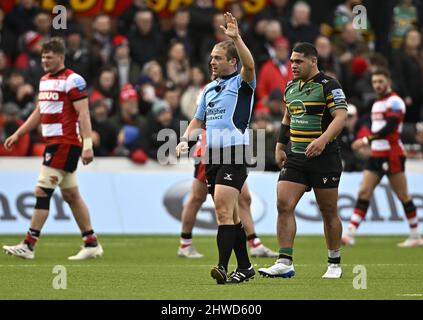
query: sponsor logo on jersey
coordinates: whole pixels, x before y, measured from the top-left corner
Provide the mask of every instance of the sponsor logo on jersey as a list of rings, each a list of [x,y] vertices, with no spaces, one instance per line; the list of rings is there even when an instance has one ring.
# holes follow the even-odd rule
[[[335,104],[336,103],[344,102],[346,98],[344,93],[342,89],[335,89],[331,91]]]
[[[85,83],[84,79],[80,78],[77,78],[73,79],[74,84],[79,91],[82,91],[86,89],[86,81]]]
[[[44,91],[40,92],[38,97],[40,101],[41,100],[59,100],[59,93],[57,92]]]

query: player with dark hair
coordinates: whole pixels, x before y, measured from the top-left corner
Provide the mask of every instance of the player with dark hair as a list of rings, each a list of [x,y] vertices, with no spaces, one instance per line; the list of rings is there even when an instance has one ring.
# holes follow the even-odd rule
[[[280,249],[278,259],[272,267],[259,269],[260,274],[267,277],[292,277],[295,273],[293,262],[293,246],[296,233],[296,224],[294,211],[297,204],[305,192],[313,188],[316,199],[322,214],[328,255],[328,269],[322,278],[340,278],[342,274],[340,253],[342,229],[342,224],[337,212],[338,186],[342,170],[342,165],[339,148],[336,138],[343,128],[347,117],[347,105],[345,96],[338,81],[325,75],[318,70],[317,63],[317,52],[315,47],[308,43],[299,43],[293,48],[291,56],[292,69],[294,78],[287,86],[285,90],[285,100],[287,108],[282,121],[279,138],[275,152],[276,161],[282,168],[279,178],[277,189],[277,207],[278,211],[277,232]],[[290,152],[285,153],[285,148],[289,141],[291,145]]]
[[[50,200],[56,187],[60,187],[63,198],[69,205],[82,234],[84,245],[76,255],[68,258],[72,260],[82,260],[103,255],[103,250],[91,225],[88,208],[80,195],[76,175],[76,169],[80,155],[85,166],[93,161],[93,154],[91,132],[91,125],[89,112],[87,86],[85,81],[80,75],[65,67],[65,47],[63,41],[59,38],[52,38],[42,46],[42,66],[46,73],[40,80],[38,100],[38,105],[24,124],[22,124],[14,134],[7,138],[4,144],[7,149],[11,148],[13,144],[18,143],[20,137],[34,129],[41,123],[42,135],[46,143],[43,162],[35,190],[36,203],[30,227],[22,243],[14,246],[2,246],[6,253],[26,259],[35,259],[35,246],[43,226],[48,216],[50,207]]]
[[[405,174],[405,162],[406,158],[403,145],[400,139],[401,130],[406,108],[404,101],[391,89],[391,79],[389,71],[385,69],[379,69],[372,73],[372,86],[378,97],[373,105],[371,114],[372,120],[371,134],[361,139],[354,141],[352,145],[352,150],[357,150],[370,144],[371,150],[371,155],[368,160],[366,168],[363,173],[363,177],[358,194],[357,201],[347,230],[344,234],[342,240],[344,245],[354,245],[356,232],[360,224],[365,217],[368,209],[370,200],[377,185],[378,185],[385,174],[388,176],[389,184],[403,205],[404,211],[408,221],[410,230],[410,235],[406,240],[398,244],[399,247],[415,247],[423,245],[423,240],[420,235],[418,227],[418,221],[417,210],[407,188],[407,180]]]

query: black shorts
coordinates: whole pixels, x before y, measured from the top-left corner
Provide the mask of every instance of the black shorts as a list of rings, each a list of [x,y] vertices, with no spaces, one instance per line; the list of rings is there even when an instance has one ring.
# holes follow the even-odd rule
[[[207,181],[208,192],[213,195],[214,193],[216,183],[217,184],[229,186],[235,188],[241,192],[242,187],[248,176],[247,171],[247,166],[244,164],[206,164],[206,177]]]
[[[71,173],[75,171],[77,167],[80,156],[83,148],[77,145],[67,144],[52,144],[46,146],[43,157],[43,165]]]
[[[279,181],[289,181],[305,185],[308,187],[307,191],[309,191],[313,188],[337,188],[339,184],[340,178],[342,171],[342,162],[339,153],[331,152],[312,158],[308,158],[302,154],[290,153],[288,156],[284,166],[281,171],[279,177]]]
[[[386,174],[389,175],[397,173],[404,172],[405,170],[405,163],[406,157],[402,155],[394,155],[387,157],[370,157],[367,162],[366,166],[366,170],[374,172],[379,176],[382,177]]]

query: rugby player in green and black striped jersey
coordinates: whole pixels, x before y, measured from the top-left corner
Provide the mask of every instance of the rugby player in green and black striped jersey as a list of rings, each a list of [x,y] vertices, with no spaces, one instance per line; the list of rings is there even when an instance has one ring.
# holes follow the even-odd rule
[[[338,81],[319,72],[317,65],[317,52],[314,46],[308,43],[299,43],[293,49],[291,60],[294,79],[286,86],[285,93],[286,110],[281,126],[280,136],[276,147],[275,158],[282,168],[279,178],[277,189],[277,201],[278,213],[277,232],[280,249],[278,259],[272,267],[259,269],[259,273],[268,277],[291,277],[296,273],[292,262],[293,252],[293,246],[296,230],[296,225],[294,211],[298,202],[305,192],[313,188],[323,218],[326,241],[328,249],[328,269],[322,278],[340,278],[342,274],[340,263],[340,254],[342,227],[337,211],[338,185],[342,170],[341,158],[336,137],[344,127],[347,116],[347,103],[342,89]],[[285,147],[290,140],[291,150],[286,156]]]

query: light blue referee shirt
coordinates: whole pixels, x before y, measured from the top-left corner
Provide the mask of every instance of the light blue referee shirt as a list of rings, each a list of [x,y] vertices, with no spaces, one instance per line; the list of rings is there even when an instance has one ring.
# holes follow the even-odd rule
[[[254,99],[254,92],[256,85],[255,79],[248,83],[244,81],[238,71],[233,74],[219,78],[209,83],[204,89],[199,101],[195,117],[196,118],[206,123],[207,144],[207,148],[224,148],[239,145],[249,145],[249,136],[248,129],[252,111]]]

